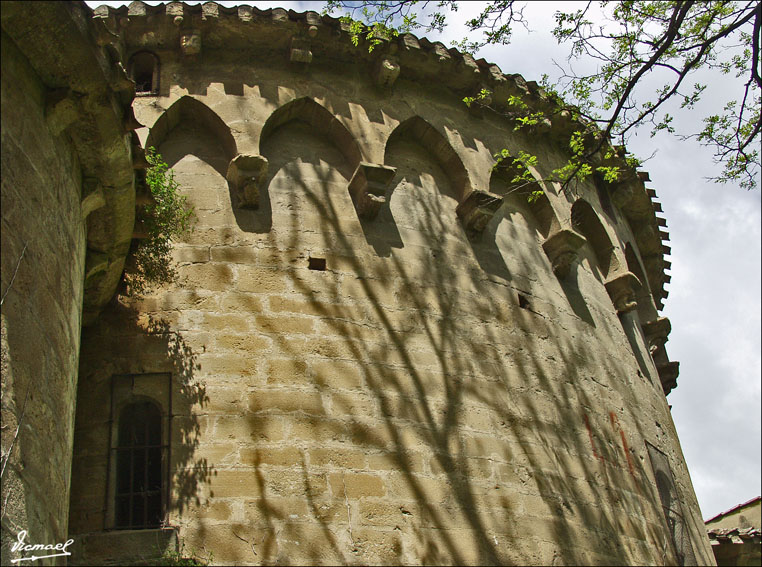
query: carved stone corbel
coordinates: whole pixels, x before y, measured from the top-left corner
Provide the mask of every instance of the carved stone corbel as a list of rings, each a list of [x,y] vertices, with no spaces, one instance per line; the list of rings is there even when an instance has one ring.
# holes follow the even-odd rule
[[[671,328],[671,324],[668,318],[664,317],[660,317],[655,320],[645,323],[642,328],[649,347],[649,350],[654,361],[665,395],[677,386],[677,377],[679,373],[679,362],[669,360],[665,347]]]
[[[577,259],[578,251],[586,241],[584,237],[578,233],[570,229],[560,229],[549,236],[543,243],[543,248],[551,263],[554,274],[560,279],[564,279],[568,276],[570,269],[572,263]]]
[[[637,309],[636,292],[640,287],[641,283],[637,277],[629,271],[609,279],[604,285],[618,313],[625,313]]]
[[[400,73],[400,66],[396,58],[390,57],[384,57],[379,60],[374,70],[373,77],[375,84],[380,88],[391,88]]]
[[[202,5],[202,20],[206,20],[215,21],[219,18],[219,7],[216,3],[212,2],[207,2]]]
[[[312,60],[312,53],[309,39],[303,37],[295,36],[291,39],[290,52],[290,61],[293,63],[309,64]]]
[[[477,190],[472,190],[456,208],[456,213],[463,223],[466,230],[473,233],[482,232],[489,221],[497,211],[503,202],[503,198],[497,195],[483,191]]]
[[[239,154],[230,162],[226,177],[237,200],[237,208],[257,209],[259,205],[259,196],[261,185],[267,176],[268,162],[265,157],[257,155]]]
[[[641,325],[650,350],[653,353],[657,348],[662,348],[668,339],[668,336],[671,331],[671,324],[668,318],[664,317],[660,317],[654,320]]]
[[[185,9],[184,5],[180,2],[171,2],[165,5],[165,13],[168,19],[172,19],[174,25],[179,26],[183,23],[184,19],[184,15]]]
[[[396,172],[396,168],[389,166],[360,162],[349,183],[348,190],[359,217],[371,220],[376,217],[380,208],[386,201],[385,193]]]

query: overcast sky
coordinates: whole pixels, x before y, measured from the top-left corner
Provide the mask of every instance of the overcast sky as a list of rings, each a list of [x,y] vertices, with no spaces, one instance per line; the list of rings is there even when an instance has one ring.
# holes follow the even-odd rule
[[[680,361],[679,386],[668,399],[704,519],[708,518],[761,494],[761,379],[760,302],[761,212],[760,189],[750,193],[733,185],[717,185],[704,179],[717,172],[710,151],[692,142],[684,142],[663,134],[652,139],[645,131],[628,142],[628,150],[640,158],[658,153],[641,168],[649,172],[652,181],[646,185],[655,189],[663,207],[671,239],[672,279],[662,315],[669,317],[673,328],[666,347],[671,359]],[[488,47],[476,55],[498,64],[504,73],[521,73],[526,80],[540,80],[542,73],[558,76],[553,60],[563,62],[568,52],[567,46],[558,46],[550,31],[554,25],[553,15],[555,2],[531,2],[525,11],[532,33],[518,29],[510,46]],[[465,36],[465,28],[457,25],[479,10],[477,2],[464,2],[442,38],[429,33],[429,39],[449,43]],[[219,2],[224,5],[250,4],[264,8],[280,6],[298,11],[310,10],[321,11],[324,2]],[[703,77],[708,84],[706,111],[728,85],[728,77]],[[698,132],[703,114],[700,107],[694,114],[675,116],[678,130]],[[86,2],[92,7],[105,3],[118,7],[126,2]],[[574,7],[564,3],[567,12]]]

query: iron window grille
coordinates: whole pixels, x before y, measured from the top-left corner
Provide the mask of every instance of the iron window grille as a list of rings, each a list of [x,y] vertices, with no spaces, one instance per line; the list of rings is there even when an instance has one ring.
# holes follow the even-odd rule
[[[106,500],[105,529],[144,529],[157,528],[167,523],[170,502],[171,456],[171,374],[144,374],[140,375],[116,375],[112,377],[109,431],[108,472],[106,487]]]

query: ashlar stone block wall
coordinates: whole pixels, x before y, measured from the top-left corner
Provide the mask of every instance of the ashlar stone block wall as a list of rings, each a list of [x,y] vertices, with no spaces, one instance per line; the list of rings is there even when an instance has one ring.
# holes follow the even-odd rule
[[[142,143],[158,147],[197,211],[196,229],[173,248],[180,279],[137,300],[121,296],[82,337],[70,534],[96,534],[113,527],[114,494],[108,454],[120,402],[149,396],[161,406],[170,431],[168,524],[176,526],[184,546],[223,564],[511,564],[646,564],[712,562],[695,497],[639,313],[656,316],[655,302],[647,290],[638,310],[624,307],[606,284],[628,271],[625,244],[637,241],[622,210],[606,201],[592,182],[568,192],[547,184],[546,200],[533,206],[492,168],[495,151],[524,149],[539,156],[538,178],[565,158],[547,137],[516,133],[508,123],[471,114],[454,91],[402,72],[391,91],[381,89],[362,65],[339,65],[316,39],[308,63],[301,53],[233,48],[209,30],[193,42],[181,33],[190,21],[224,35],[230,20],[176,4],[172,20],[135,2],[120,31],[128,50],[152,49],[160,62],[158,93],[134,100]],[[684,532],[678,543],[669,529],[648,445],[664,457]],[[579,252],[560,278],[543,244],[561,229],[575,229]],[[361,216],[349,188],[364,185],[357,175],[389,181],[374,215]],[[462,212],[471,189],[496,195],[494,215],[483,213],[481,233],[464,224]],[[240,154],[239,163],[268,163],[266,172],[242,193],[228,166]],[[273,24],[254,19],[258,38],[276,43],[296,16],[272,11]],[[132,393],[117,401],[112,392],[115,376],[133,376]],[[157,40],[169,25],[181,27],[175,39]],[[573,207],[582,199],[590,210],[573,219]],[[171,397],[161,383],[170,374]]]
[[[1,77],[3,137],[2,142],[2,368],[3,448],[12,452],[2,478],[2,494],[6,516],[18,530],[26,529],[33,540],[53,543],[66,540],[68,515],[71,452],[72,448],[85,258],[85,228],[80,209],[80,169],[74,148],[59,136],[52,135],[45,121],[45,86],[10,38],[2,34],[3,73]],[[6,564],[8,545],[16,541],[15,532],[3,529],[3,563]]]
[[[11,546],[22,539],[28,545],[57,545],[67,541],[81,326],[88,311],[95,313],[113,294],[122,270],[134,223],[134,191],[130,136],[122,121],[135,90],[122,68],[108,66],[106,53],[94,40],[92,13],[83,3],[45,2],[38,3],[6,2],[2,6],[2,187],[1,191],[2,229],[1,311],[2,441],[0,515],[2,519],[2,564],[8,564],[26,555],[12,552]],[[45,559],[43,564],[64,564],[64,557]],[[119,91],[126,81],[127,92]]]

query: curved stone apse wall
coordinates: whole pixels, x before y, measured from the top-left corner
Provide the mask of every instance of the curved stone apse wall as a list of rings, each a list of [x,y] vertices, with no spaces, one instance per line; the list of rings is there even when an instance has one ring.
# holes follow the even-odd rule
[[[467,109],[461,98],[487,87],[496,104],[519,92],[540,109],[553,106],[536,84],[409,34],[372,50],[354,46],[339,21],[308,12],[133,2],[129,7],[97,9],[95,18],[113,33],[113,49],[123,55],[139,89],[133,106],[142,145],[159,149],[197,212],[195,230],[173,248],[180,278],[137,299],[120,296],[83,335],[69,532],[91,543],[89,558],[121,541],[174,528],[185,548],[212,555],[215,563],[600,564],[711,563],[712,557],[665,396],[677,372],[664,349],[670,323],[659,315],[665,293],[664,224],[643,173],[629,171],[616,186],[592,180],[569,190],[541,179],[566,159],[561,141],[575,126],[563,115],[530,132],[518,132],[503,118]],[[545,195],[531,204],[507,167],[495,168],[493,155],[503,149],[535,153],[539,166],[531,171]],[[122,412],[148,400],[161,415],[161,432],[132,435]],[[145,472],[147,481],[124,480]]]
[[[10,565],[24,554],[12,548],[21,538],[29,546],[67,541],[81,327],[113,296],[122,273],[134,223],[134,175],[129,131],[125,129],[124,114],[130,115],[131,92],[120,90],[124,85],[133,86],[123,69],[107,67],[108,53],[92,39],[102,24],[94,23],[84,3],[47,2],[31,7],[21,2],[9,2],[2,6],[2,182],[1,186],[2,242],[0,362],[2,439],[0,513],[1,522],[0,563]]]

